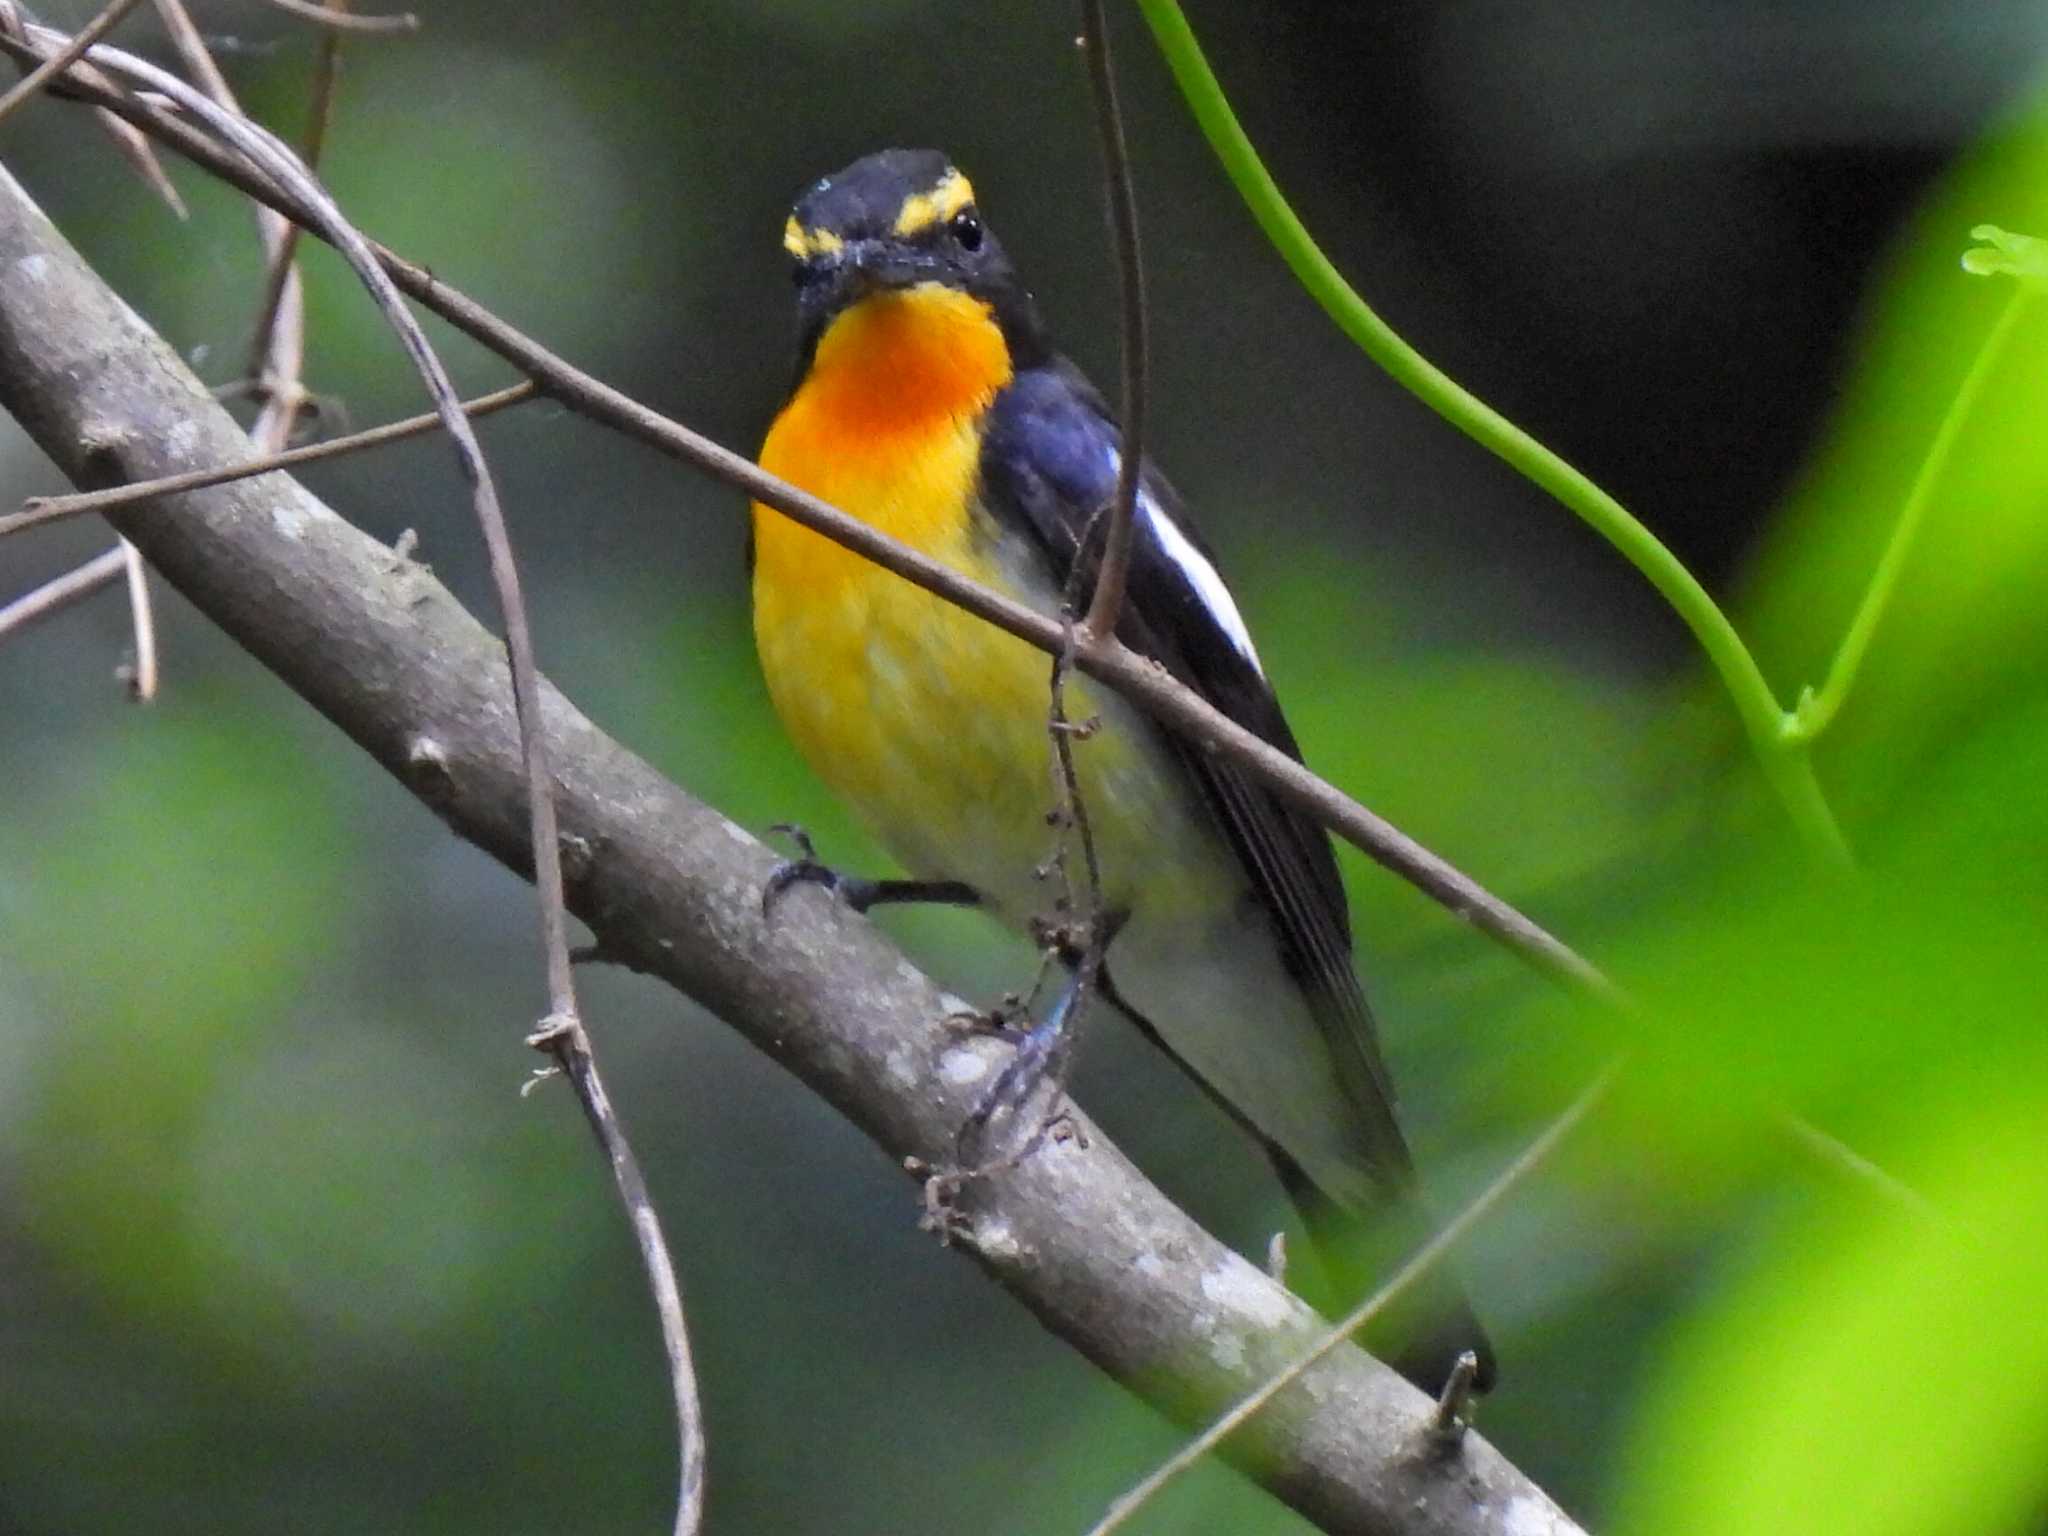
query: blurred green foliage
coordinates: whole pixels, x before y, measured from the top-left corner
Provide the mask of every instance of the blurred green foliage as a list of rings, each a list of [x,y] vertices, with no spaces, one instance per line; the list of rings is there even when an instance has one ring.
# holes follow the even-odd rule
[[[1725,698],[1620,563],[1369,375],[1261,247],[1132,27],[1124,51],[1158,328],[1158,447],[1231,567],[1311,762],[1594,955],[1643,1001],[1627,1022],[1587,1013],[1348,852],[1364,964],[1435,1199],[1446,1209],[1486,1180],[1615,1051],[1631,1054],[1625,1091],[1474,1240],[1461,1265],[1503,1345],[1506,1376],[1483,1428],[1596,1529],[1909,1533],[2038,1529],[2048,1460],[2048,1033],[2048,630],[2041,369],[2048,305],[2033,305],[1961,436],[1861,679],[1815,757],[1862,861],[1853,878],[1811,868],[1746,756]],[[165,603],[166,698],[134,712],[110,682],[126,621],[111,598],[12,641],[0,656],[0,763],[13,832],[0,847],[0,1531],[643,1531],[664,1518],[671,1457],[659,1355],[628,1239],[567,1097],[518,1094],[541,992],[528,893],[437,823],[175,600]],[[418,41],[351,46],[331,178],[368,227],[607,376],[740,446],[759,435],[786,379],[789,318],[774,238],[796,187],[881,142],[941,141],[967,164],[1060,333],[1099,378],[1114,375],[1112,295],[1071,28],[1023,0],[987,7],[971,48],[938,0],[846,6],[721,2],[687,9],[430,6]],[[697,1011],[631,976],[585,978],[600,1048],[677,1245],[708,1404],[714,1531],[1077,1530],[1177,1439],[916,1230],[914,1192],[860,1137]],[[534,405],[485,429],[526,562],[544,664],[605,725],[747,827],[801,819],[842,864],[879,857],[782,743],[751,662],[736,499]],[[2048,232],[2048,113],[2027,107],[1981,137],[1890,249],[1836,404],[1796,484],[1775,506],[1707,509],[1763,529],[1731,605],[1783,700],[1822,677],[1934,430],[2005,295],[1957,265],[1972,225]],[[258,270],[244,210],[180,172],[196,219],[180,229],[114,173],[68,107],[10,122],[0,150],[114,282],[220,382],[239,368]],[[1424,317],[1484,312],[1481,288],[1329,140],[1331,100],[1285,94],[1312,69],[1273,10],[1192,6],[1192,20],[1313,227]],[[1249,1252],[1290,1219],[1253,1155],[1172,1072],[1108,1027],[1091,1036],[1078,1094],[1163,1184]],[[427,561],[476,605],[487,588],[444,453],[426,442],[308,476],[380,537],[417,527]],[[417,409],[389,342],[331,260],[310,256],[312,383],[361,421]],[[965,915],[890,914],[891,927],[950,985],[983,997],[1016,985],[1030,958]],[[221,4],[237,87],[280,124],[297,116],[311,45],[292,24]],[[1147,1512],[1144,1532],[1300,1529],[1256,1489],[1210,1468]],[[1420,50],[1453,143],[1503,108],[1474,60]],[[1527,393],[1611,395],[1630,458],[1676,455],[1669,424],[1597,369]],[[93,529],[0,544],[4,596],[96,550]],[[1815,1154],[1785,1128],[1800,1115],[1910,1184],[1932,1215]],[[1668,217],[1705,262],[1760,226],[1696,216],[1685,179]],[[1659,87],[1706,101],[1717,55],[1678,27]],[[1565,260],[1527,219],[1498,238],[1549,253],[1585,292],[1608,238],[1597,220]],[[1416,339],[1479,367],[1524,339],[1477,321]],[[1606,134],[1615,165],[1658,144],[1575,120],[1573,153]],[[48,470],[7,446],[9,494],[48,489]],[[1608,325],[1654,327],[1653,305],[1626,286]],[[1568,171],[1549,161],[1528,175],[1570,207]],[[1751,104],[1761,136],[1809,129]],[[503,376],[458,343],[465,378]]]
[[[1733,859],[1682,924],[1665,924],[1631,948],[1656,1022],[1645,1130],[1690,1150],[1680,1211],[1723,1190],[1703,1169],[1747,1180],[1765,1122],[1785,1106],[1803,1108],[1927,1197],[1927,1210],[1880,1201],[1776,1211],[1713,1268],[1696,1311],[1673,1335],[1630,1441],[1618,1526],[1625,1530],[1933,1532],[2037,1530],[2048,1498],[2048,1332],[2038,1300],[2048,1273],[2048,945],[2048,630],[2048,459],[2036,427],[2048,402],[2038,365],[2048,321],[2032,305],[1960,436],[1862,678],[1821,748],[1832,785],[1861,812],[1864,868],[1853,882],[1759,873],[1756,859]],[[1749,621],[1791,669],[1817,679],[1901,506],[1918,456],[2008,295],[1961,275],[1962,236],[1980,215],[2025,228],[2045,227],[2048,116],[2020,116],[1977,150],[1926,208],[1884,291],[1841,413],[1752,576]]]

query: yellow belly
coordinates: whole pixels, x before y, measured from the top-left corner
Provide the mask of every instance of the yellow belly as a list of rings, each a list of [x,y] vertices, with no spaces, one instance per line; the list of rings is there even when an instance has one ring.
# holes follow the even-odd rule
[[[1032,875],[1055,845],[1046,815],[1057,803],[1048,730],[1050,661],[1043,653],[801,528],[768,508],[755,508],[754,605],[757,646],[771,698],[790,736],[821,778],[857,812],[896,857],[917,876],[965,879],[1015,922],[1049,909],[1055,893]],[[1174,769],[1151,733],[1127,707],[1076,682],[1068,690],[1069,718],[1101,714],[1105,728],[1075,746],[1077,781],[1098,842],[1107,900],[1126,905],[1142,884],[1155,911],[1171,890],[1213,892],[1213,882],[1180,879],[1176,866],[1217,856],[1211,840],[1190,826]],[[989,558],[964,522],[952,538],[926,539],[923,548],[963,573],[1050,612],[1053,599]],[[900,525],[897,484],[854,479],[808,487],[877,526]]]

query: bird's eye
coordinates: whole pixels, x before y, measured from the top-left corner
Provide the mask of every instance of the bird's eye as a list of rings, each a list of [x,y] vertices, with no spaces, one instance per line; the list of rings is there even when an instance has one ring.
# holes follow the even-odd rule
[[[964,251],[971,254],[979,250],[983,242],[983,228],[977,215],[970,209],[964,209],[953,216],[948,227],[953,240]]]
[[[816,269],[808,262],[798,262],[790,269],[794,286],[800,290],[808,286],[818,274]]]

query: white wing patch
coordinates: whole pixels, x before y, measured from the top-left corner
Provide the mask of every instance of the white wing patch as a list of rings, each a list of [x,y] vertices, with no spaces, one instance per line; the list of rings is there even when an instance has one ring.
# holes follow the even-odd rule
[[[1232,597],[1216,569],[1157,506],[1149,495],[1140,494],[1140,510],[1165,553],[1189,579],[1211,615],[1248,662],[1263,676],[1263,668],[1248,630]]]
[[[1163,553],[1178,567],[1190,583],[1210,615],[1240,653],[1262,677],[1263,669],[1247,627],[1230,593],[1214,565],[1195,546],[1141,486],[1138,499],[1138,512]],[[1119,468],[1119,455],[1112,449],[1107,454],[1113,474]]]

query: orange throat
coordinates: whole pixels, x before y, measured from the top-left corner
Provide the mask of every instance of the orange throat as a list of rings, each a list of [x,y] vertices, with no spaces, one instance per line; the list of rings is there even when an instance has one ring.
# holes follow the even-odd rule
[[[1013,375],[1008,349],[986,303],[933,282],[905,290],[881,293],[861,301],[834,318],[819,340],[809,372],[771,437],[782,434],[788,417],[799,416],[806,430],[843,438],[933,431],[949,419],[977,416]],[[850,441],[832,446],[859,451]]]
[[[835,317],[821,337],[806,376],[772,427],[759,457],[762,467],[915,547],[944,559],[954,555],[967,535],[969,506],[978,477],[981,415],[1013,374],[1008,348],[986,304],[954,289],[927,284],[868,297]],[[874,575],[872,567],[759,505],[755,509],[758,593],[764,584],[831,585]]]

